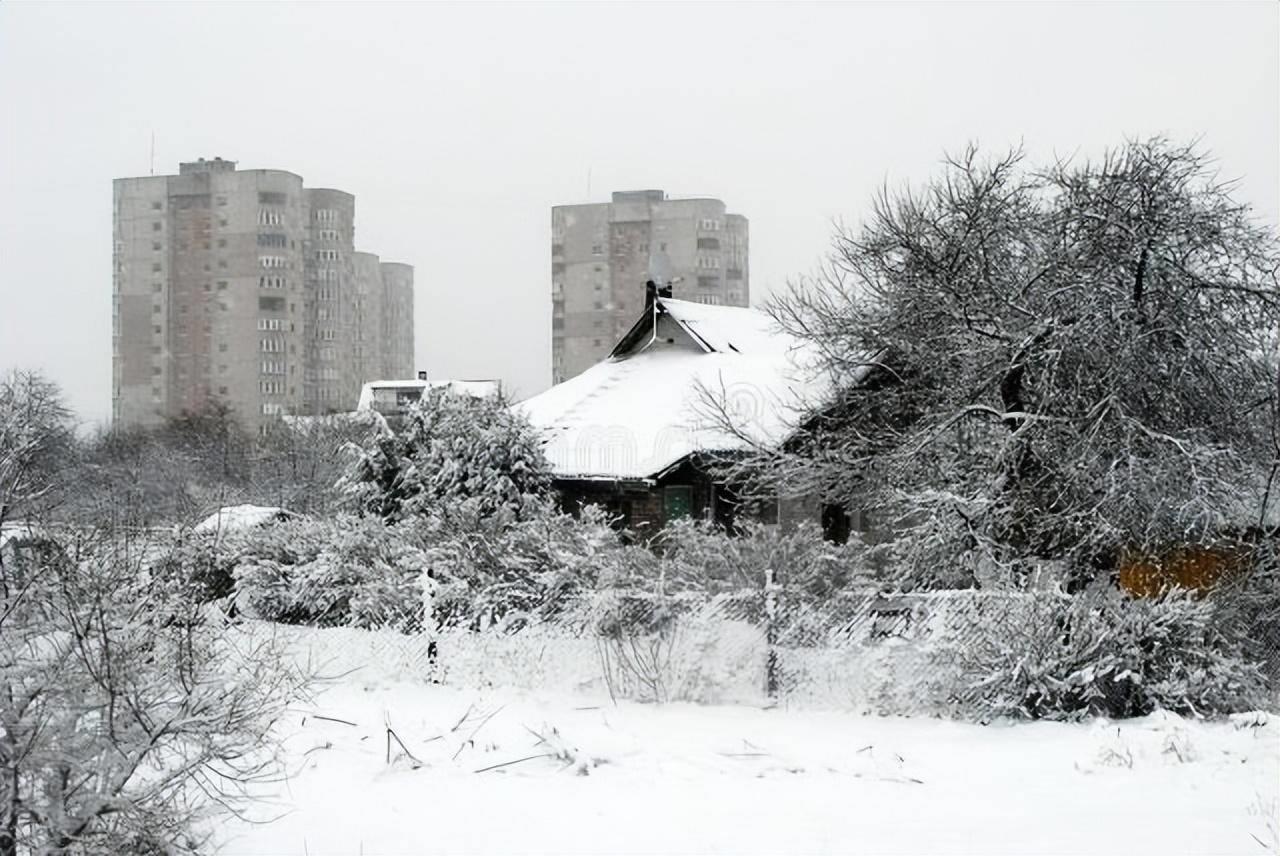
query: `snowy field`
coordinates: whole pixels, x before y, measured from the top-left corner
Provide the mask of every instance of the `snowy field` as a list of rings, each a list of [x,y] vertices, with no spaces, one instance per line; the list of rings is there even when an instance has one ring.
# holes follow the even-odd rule
[[[972,725],[926,718],[883,718],[824,711],[730,706],[615,704],[600,695],[444,687],[361,670],[330,682],[282,723],[289,777],[252,810],[252,821],[222,820],[215,834],[225,854],[561,853],[626,853],[1161,854],[1266,854],[1280,848],[1275,819],[1280,806],[1280,720],[1259,713],[1210,724],[1163,715],[1121,722]]]

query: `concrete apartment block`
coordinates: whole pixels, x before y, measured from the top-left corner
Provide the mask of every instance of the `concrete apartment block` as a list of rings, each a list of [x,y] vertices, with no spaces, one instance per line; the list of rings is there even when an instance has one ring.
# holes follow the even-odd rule
[[[707,198],[670,199],[662,190],[614,192],[610,202],[552,207],[552,382],[557,383],[583,371],[606,356],[644,302],[644,283],[650,279],[673,284],[674,297],[714,304],[745,306],[749,304],[748,221],[744,216],[728,213],[722,200]]]
[[[386,365],[357,364],[353,356],[360,323],[354,249],[354,197],[342,191],[304,188],[301,176],[281,170],[238,170],[235,163],[217,158],[181,164],[177,175],[120,178],[113,183],[113,417],[120,425],[154,425],[185,412],[197,412],[214,402],[226,404],[251,431],[280,415],[353,410],[363,382],[385,376]],[[412,377],[412,314],[397,320],[397,353],[408,348],[409,366],[396,366]],[[412,290],[412,267],[397,264],[397,288]],[[379,317],[371,329],[387,326]]]

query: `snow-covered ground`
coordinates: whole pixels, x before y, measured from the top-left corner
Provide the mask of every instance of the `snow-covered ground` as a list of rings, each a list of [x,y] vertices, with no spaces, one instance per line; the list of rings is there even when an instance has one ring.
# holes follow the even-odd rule
[[[1122,722],[971,725],[926,718],[879,718],[840,713],[728,706],[613,704],[605,697],[506,690],[467,690],[355,673],[330,683],[282,722],[290,777],[252,815],[267,824],[221,820],[216,834],[225,854],[612,853],[1174,854],[1263,854],[1280,850],[1276,827],[1280,798],[1280,720],[1261,714],[1210,724],[1162,715]]]

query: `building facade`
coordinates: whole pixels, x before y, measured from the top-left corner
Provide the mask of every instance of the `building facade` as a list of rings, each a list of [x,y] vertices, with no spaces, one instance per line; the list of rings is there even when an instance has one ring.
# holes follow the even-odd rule
[[[392,286],[383,281],[383,265],[374,257],[374,281],[358,277],[359,255],[354,250],[354,197],[343,191],[305,188],[301,176],[281,170],[238,170],[234,162],[216,158],[181,164],[177,175],[116,179],[113,188],[113,419],[120,425],[151,425],[219,403],[230,407],[250,430],[277,416],[351,410],[364,382],[391,374],[412,375],[412,266],[394,265]],[[395,364],[384,363],[382,344],[359,339],[388,328],[396,329]],[[399,302],[389,303],[380,296],[393,287]],[[366,289],[379,296],[367,305],[362,299]],[[387,319],[384,313],[408,310],[406,316]]]
[[[577,375],[603,358],[634,320],[636,310],[643,304],[644,283],[651,279],[673,287],[674,297],[714,305],[749,306],[748,220],[745,216],[728,213],[722,200],[707,198],[669,199],[662,190],[614,192],[609,203],[555,206],[552,210],[552,383]]]

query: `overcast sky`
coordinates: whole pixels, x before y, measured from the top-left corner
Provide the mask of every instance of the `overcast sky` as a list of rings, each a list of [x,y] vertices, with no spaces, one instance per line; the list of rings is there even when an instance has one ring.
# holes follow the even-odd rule
[[[487,5],[49,4],[3,2],[0,9],[0,370],[37,367],[61,384],[83,420],[104,420],[110,413],[111,179],[149,173],[153,131],[156,174],[176,172],[178,161],[221,155],[246,167],[299,172],[309,186],[341,187],[357,197],[357,248],[417,267],[417,364],[436,377],[500,377],[522,395],[542,390],[550,377],[550,205],[603,200],[615,189],[662,188],[674,195],[712,195],[750,219],[753,300],[815,266],[829,242],[834,219],[857,223],[877,186],[927,180],[942,154],[973,140],[994,150],[1022,140],[1031,154],[1090,152],[1137,135],[1201,136],[1227,176],[1242,179],[1239,192],[1272,225],[1280,212],[1280,11],[1278,3],[1100,3]]]

